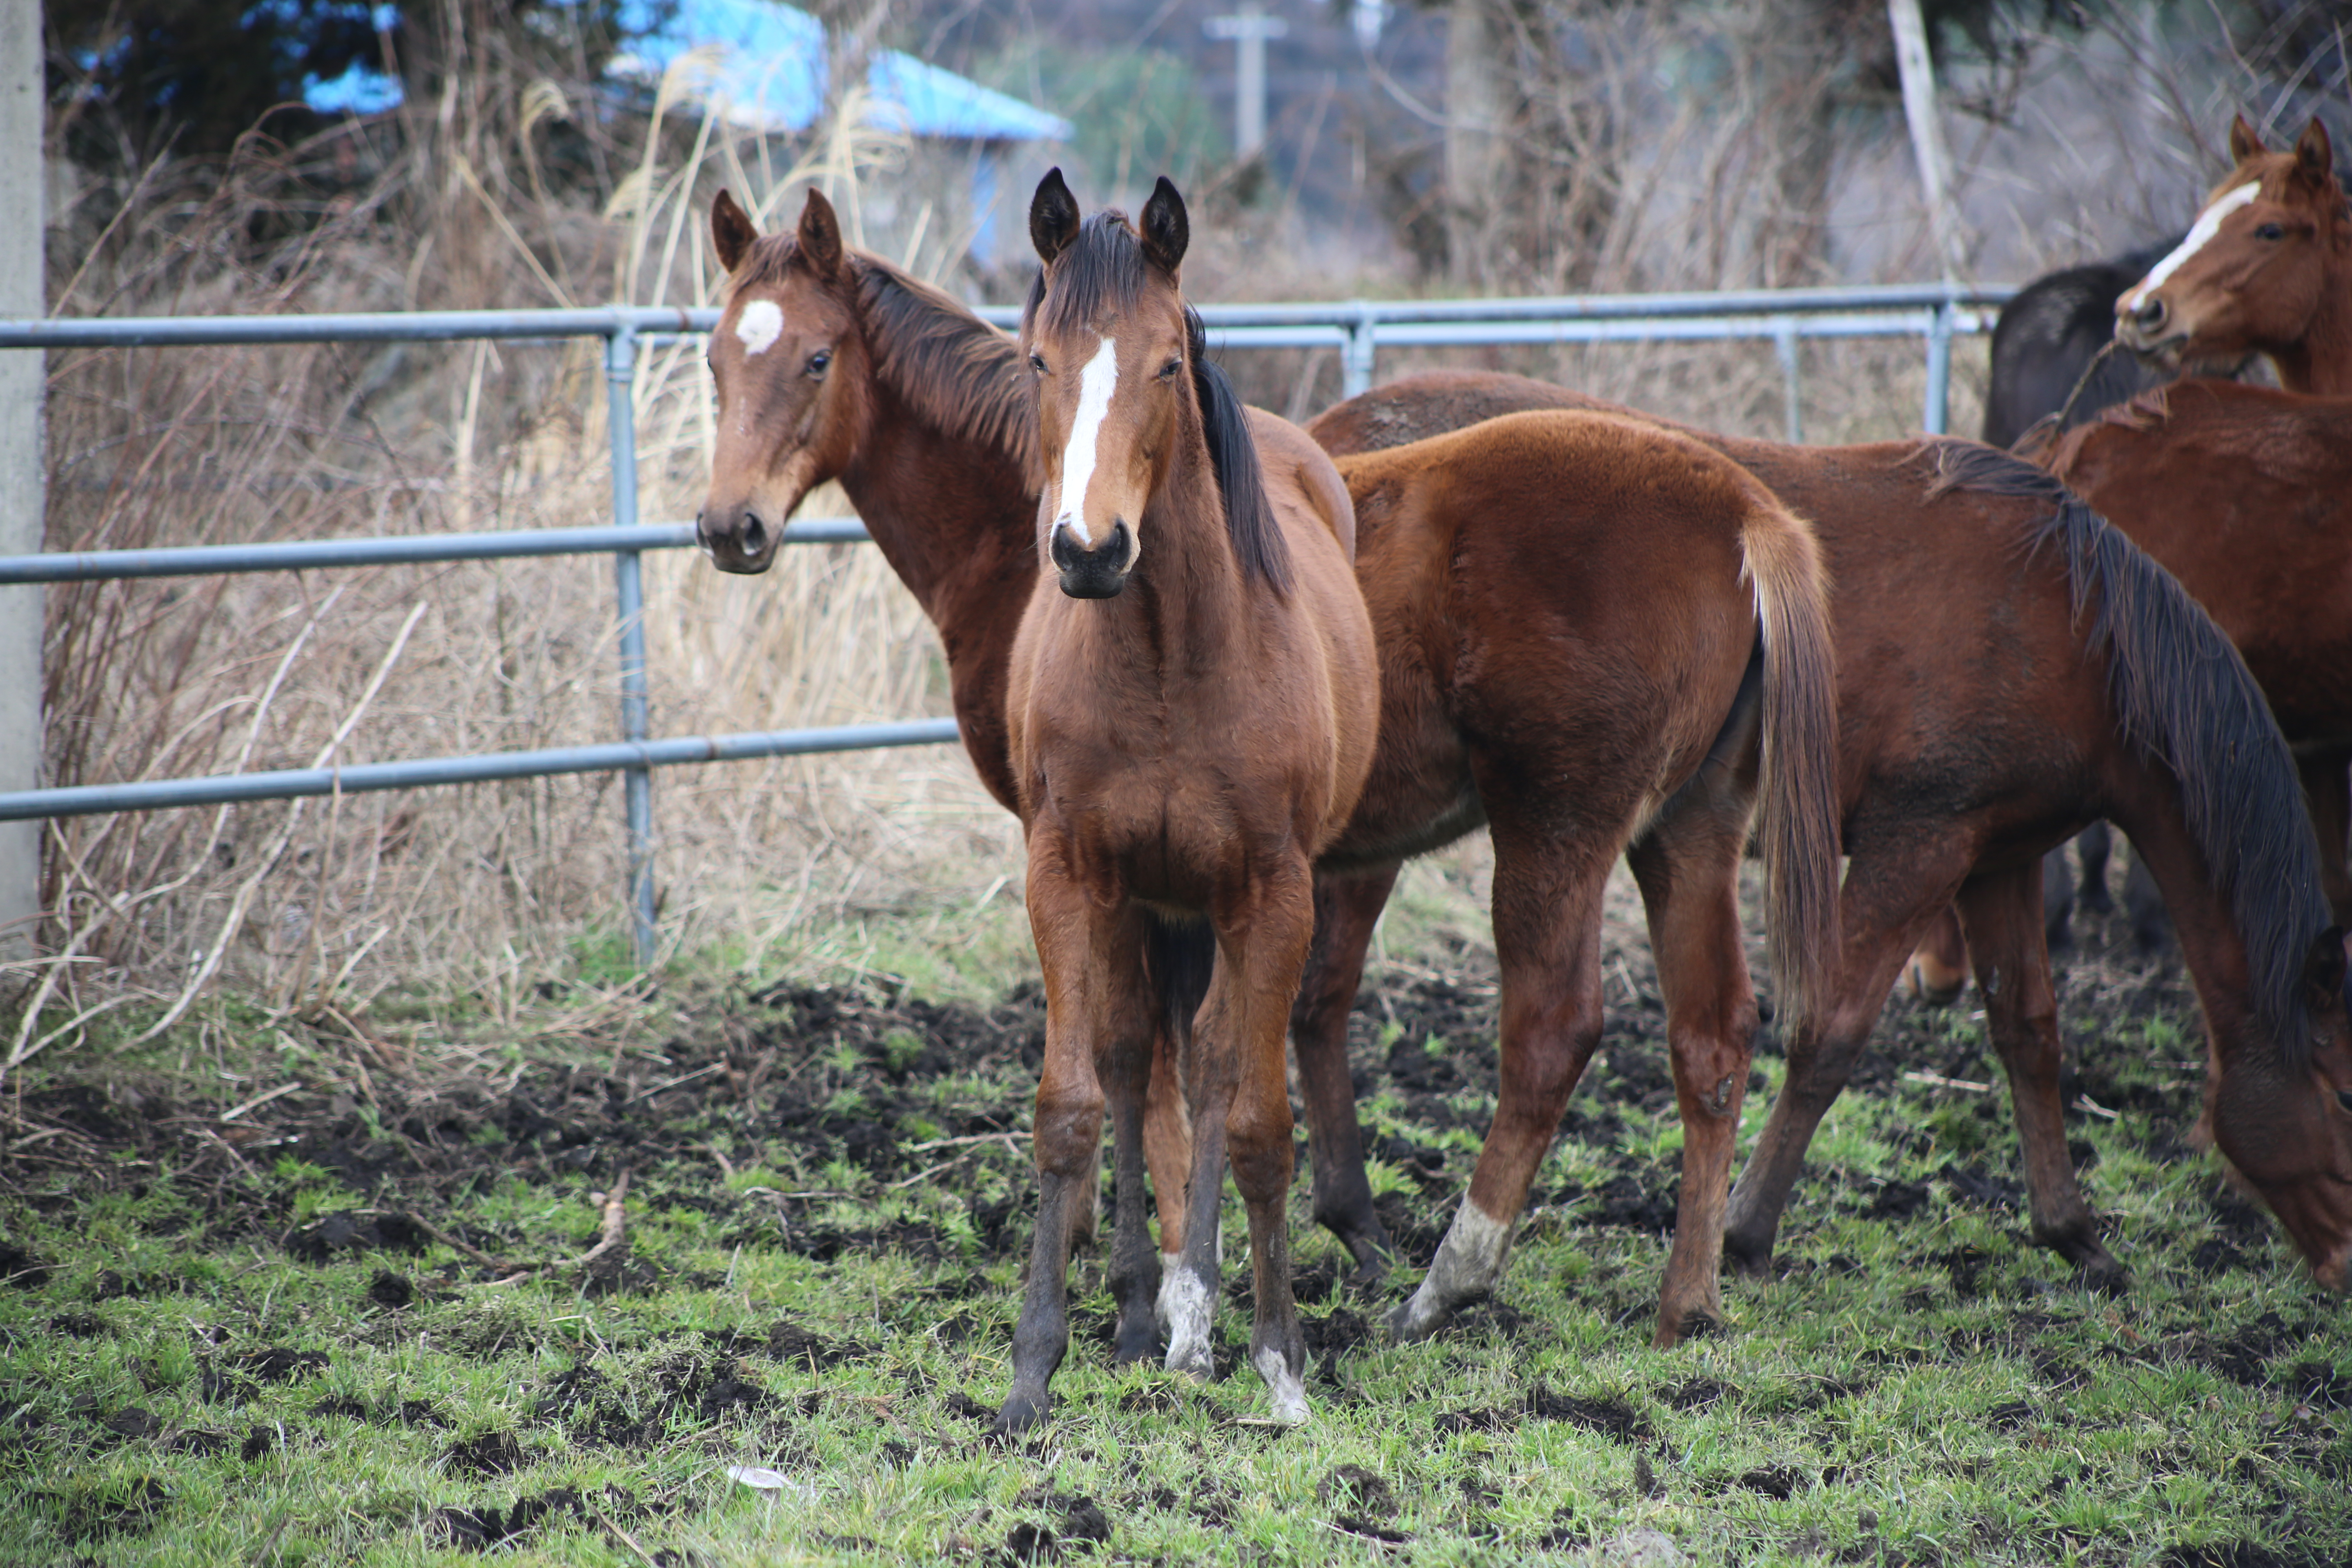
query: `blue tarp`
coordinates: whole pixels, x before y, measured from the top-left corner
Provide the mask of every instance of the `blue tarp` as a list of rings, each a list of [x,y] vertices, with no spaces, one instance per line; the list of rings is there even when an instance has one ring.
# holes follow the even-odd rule
[[[658,32],[637,39],[628,56],[614,61],[613,73],[655,76],[689,50],[716,45],[721,55],[698,96],[721,106],[730,118],[755,128],[796,132],[810,129],[824,108],[831,61],[822,24],[806,11],[764,0],[680,0],[671,21]],[[896,50],[876,52],[868,60],[866,122],[877,130],[918,136],[986,141],[1068,141],[1074,131],[1068,121]]]
[[[680,0],[668,23],[657,32],[640,37],[608,69],[613,76],[657,79],[668,65],[693,49],[715,46],[719,59],[695,95],[751,129],[800,132],[813,126],[824,108],[831,68],[824,26],[806,11],[765,0]],[[868,61],[866,122],[877,130],[913,136],[984,141],[1067,141],[1074,133],[1069,121],[893,49],[876,52]],[[305,98],[314,110],[373,112],[396,106],[403,97],[398,80],[356,65],[337,79],[307,83]],[[642,26],[651,8],[625,4],[621,20]]]

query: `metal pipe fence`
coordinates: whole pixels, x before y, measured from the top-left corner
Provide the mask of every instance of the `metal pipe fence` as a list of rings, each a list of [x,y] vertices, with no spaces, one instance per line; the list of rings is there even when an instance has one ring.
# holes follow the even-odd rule
[[[610,552],[615,563],[622,741],[595,745],[0,794],[0,822],[611,771],[624,774],[627,842],[627,906],[634,954],[644,964],[656,956],[650,770],[658,766],[953,742],[957,726],[949,719],[714,736],[650,738],[641,552],[692,545],[692,523],[638,521],[634,396],[640,344],[709,332],[717,310],[616,306],[594,309],[305,315],[0,320],[0,349],[603,339],[609,415],[613,526],[0,557],[0,585]],[[1802,438],[1797,347],[1802,337],[1910,336],[1924,339],[1927,356],[1921,427],[1940,434],[1947,423],[1950,346],[1954,336],[1986,331],[2010,288],[1932,284],[1655,295],[1202,306],[1213,349],[1331,348],[1339,353],[1344,396],[1370,389],[1379,347],[1770,339],[1784,375],[1790,441]],[[784,543],[855,543],[869,537],[856,519],[806,519],[787,526]],[[1001,328],[1017,324],[1018,310],[992,307],[978,313]]]

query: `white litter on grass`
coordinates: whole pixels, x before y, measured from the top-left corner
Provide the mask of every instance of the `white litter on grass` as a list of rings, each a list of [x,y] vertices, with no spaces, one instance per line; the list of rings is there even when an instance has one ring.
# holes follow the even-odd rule
[[[726,1467],[725,1473],[730,1479],[754,1489],[792,1493],[804,1500],[814,1500],[817,1489],[812,1483],[799,1480],[773,1469],[750,1466],[732,1465]]]

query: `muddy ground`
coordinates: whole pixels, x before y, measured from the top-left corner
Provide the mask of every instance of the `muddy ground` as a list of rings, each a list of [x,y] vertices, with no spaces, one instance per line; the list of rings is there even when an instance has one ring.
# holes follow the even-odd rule
[[[949,1342],[1002,1334],[1012,1308],[1003,1268],[1025,1256],[1034,1192],[1018,1135],[1043,1047],[1044,1005],[1033,988],[982,1011],[866,988],[775,987],[680,999],[670,1032],[489,1072],[410,1074],[384,1043],[322,1034],[314,1044],[356,1068],[342,1087],[286,1093],[230,1119],[167,1074],[53,1071],[13,1106],[0,1172],[0,1214],[64,1225],[105,1193],[137,1198],[164,1173],[184,1201],[161,1224],[191,1251],[278,1253],[320,1268],[367,1262],[366,1310],[424,1314],[511,1271],[544,1267],[515,1232],[479,1219],[482,1196],[500,1188],[601,1194],[624,1178],[634,1211],[690,1212],[720,1249],[782,1249],[816,1261],[891,1250],[926,1266],[936,1333]],[[1998,1216],[2014,1247],[1940,1254],[1911,1305],[2013,1297],[2000,1348],[2032,1358],[2048,1396],[1993,1408],[1995,1426],[2065,1421],[2066,1391],[2103,1373],[2079,1360],[2063,1264],[2028,1241],[2004,1096],[1906,1080],[1906,1070],[1969,1085],[2000,1081],[1969,1013],[1896,999],[1850,1092],[1905,1108],[1889,1136],[1902,1161],[1894,1173],[1815,1159],[1790,1219],[1791,1242],[1833,1217],[1902,1229],[1956,1205]],[[468,1551],[519,1541],[551,1520],[656,1521],[676,1498],[507,1483],[557,1445],[648,1451],[702,1424],[751,1424],[771,1453],[792,1454],[815,1394],[778,1396],[759,1368],[824,1369],[874,1355],[873,1345],[780,1318],[756,1329],[678,1336],[623,1382],[585,1362],[544,1379],[516,1427],[450,1442],[445,1469],[478,1485],[478,1500],[435,1510],[434,1538]],[[1408,1270],[1427,1261],[1465,1181],[1493,1100],[1496,993],[1491,955],[1466,947],[1428,970],[1401,965],[1358,1001],[1349,1039],[1369,1153],[1391,1174],[1381,1208]],[[2094,926],[2066,977],[2063,1007],[2077,1058],[2067,1096],[2084,1168],[2126,1145],[2157,1167],[2210,1161],[2196,1148],[2195,1009],[2176,965],[2137,958],[2123,930]],[[1645,951],[1635,938],[1609,944],[1610,1028],[1537,1191],[1539,1226],[1663,1234],[1673,1227],[1675,1167],[1627,1132],[1673,1115],[1661,1010]],[[2255,1475],[2289,1464],[2352,1480],[2342,1422],[2352,1399],[2318,1298],[2306,1311],[2147,1324],[2139,1356],[2197,1365],[2281,1400],[2295,1417],[2242,1462]],[[205,1421],[169,1427],[138,1405],[65,1410],[28,1398],[0,1433],[0,1472],[52,1479],[79,1456],[143,1442],[167,1452],[267,1452],[289,1434],[238,1418],[262,1387],[319,1377],[331,1351],[226,1345],[198,1350]],[[1594,1399],[1535,1386],[1509,1403],[1441,1412],[1438,1432],[1507,1432],[1526,1421],[1566,1421],[1648,1456],[1660,1422],[1748,1394],[1717,1379],[1689,1378]],[[104,1337],[111,1301],[188,1288],[0,1241],[0,1288],[42,1296],[59,1339]],[[2204,1277],[2278,1266],[2272,1220],[2209,1173],[2166,1260],[2130,1263]],[[1348,1400],[1347,1355],[1366,1344],[1386,1299],[1350,1291],[1328,1248],[1304,1248],[1299,1279],[1322,1399]],[[1106,1539],[1110,1529],[1097,1500],[1041,1495],[1001,1550],[1020,1561]],[[623,1297],[718,1281],[624,1243],[580,1271],[588,1295]],[[327,1436],[350,1421],[432,1428],[447,1418],[429,1403],[322,1396],[303,1418]],[[1548,1281],[1578,1304],[1644,1335],[1655,1278]],[[163,1502],[144,1493],[89,1500],[64,1532],[89,1546],[156,1527]],[[2165,1562],[2254,1564],[2345,1561],[2340,1543],[2289,1552],[2252,1542],[2176,1550]],[[974,1442],[997,1388],[934,1388],[947,1426],[889,1443]],[[1387,1530],[1376,1478],[1333,1475],[1334,1517],[1372,1542]],[[1769,1466],[1715,1478],[1724,1487],[1781,1499],[1836,1477]],[[1107,1348],[1111,1329],[1097,1262],[1083,1266],[1075,1338]],[[476,1314],[455,1329],[485,1358],[508,1350],[527,1323]],[[1539,1334],[1507,1290],[1457,1331]],[[1986,1345],[1906,1342],[1885,1358],[1966,1357]],[[1815,1390],[1811,1409],[1871,1387],[1885,1368],[1862,1363],[1843,1387]],[[1225,1312],[1221,1374],[1237,1360],[1246,1319]],[[1791,1272],[1855,1267],[1787,1247]],[[320,1178],[349,1195],[320,1213]],[[593,1210],[583,1204],[578,1241],[594,1242]]]

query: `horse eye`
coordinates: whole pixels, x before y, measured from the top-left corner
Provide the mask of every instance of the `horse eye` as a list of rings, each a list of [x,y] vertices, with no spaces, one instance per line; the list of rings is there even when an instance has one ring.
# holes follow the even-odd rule
[[[2254,232],[2255,238],[2266,241],[2275,241],[2284,237],[2284,231],[2281,226],[2273,223],[2262,225]]]
[[[1159,378],[1164,380],[1173,379],[1182,368],[1182,361],[1180,356],[1168,362],[1159,373]]]
[[[2348,1112],[2352,1112],[2352,1090],[2340,1089],[2336,1092],[2339,1106]]]
[[[820,350],[812,355],[807,363],[808,373],[813,375],[823,375],[830,364],[833,355],[831,350]]]
[[[1033,352],[1028,356],[1028,363],[1034,372],[1040,374],[1045,374],[1046,368],[1045,363],[1040,353]]]

